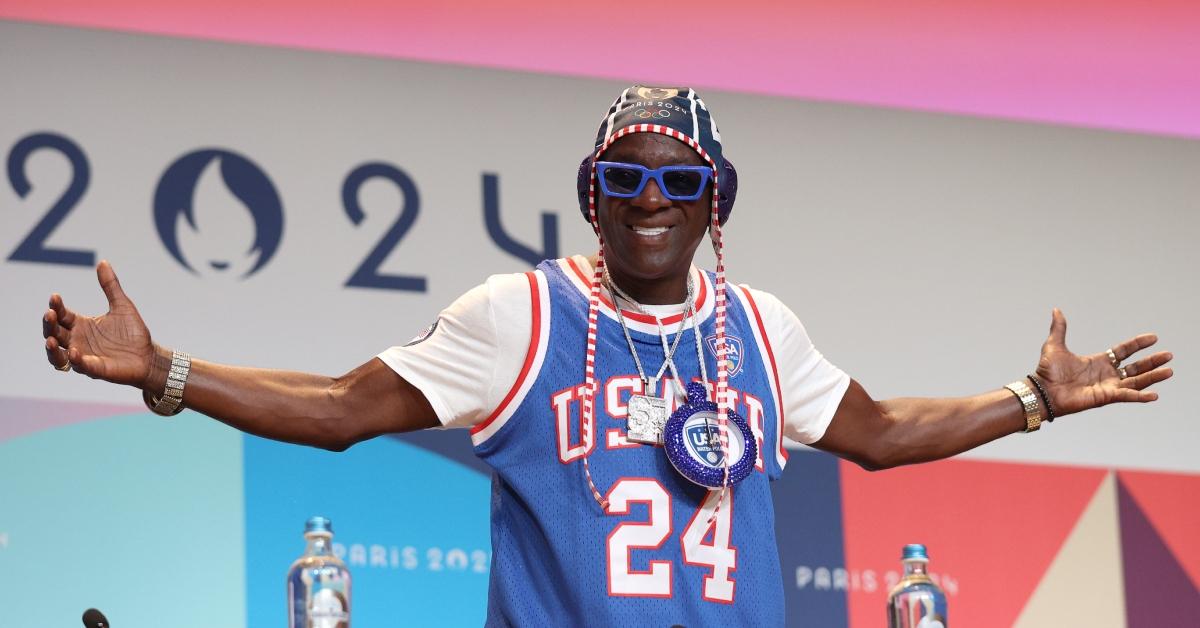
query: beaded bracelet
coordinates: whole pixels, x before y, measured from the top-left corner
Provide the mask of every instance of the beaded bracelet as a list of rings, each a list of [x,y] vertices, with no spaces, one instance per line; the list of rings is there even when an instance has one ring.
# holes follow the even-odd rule
[[[1030,374],[1026,376],[1033,384],[1038,394],[1046,406],[1047,412],[1047,421],[1052,422],[1055,417],[1055,413],[1051,404],[1048,396],[1040,380],[1034,374]]]

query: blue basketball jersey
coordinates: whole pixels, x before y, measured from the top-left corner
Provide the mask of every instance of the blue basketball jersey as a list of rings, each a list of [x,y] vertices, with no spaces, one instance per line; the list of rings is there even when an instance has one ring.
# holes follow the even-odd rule
[[[588,307],[584,286],[590,279],[570,260],[546,261],[527,276],[532,304],[532,338],[520,377],[499,409],[471,431],[476,454],[495,470],[491,513],[493,557],[487,625],[637,625],[642,626],[783,625],[783,594],[769,481],[779,477],[787,455],[782,446],[779,398],[774,360],[750,291],[732,285],[728,288],[726,332],[733,408],[747,421],[756,438],[759,453],[753,473],[726,493],[716,518],[711,517],[721,494],[690,483],[675,471],[661,447],[630,442],[623,438],[630,395],[644,392],[622,328],[609,307],[601,310],[597,338],[595,416],[591,433],[584,433],[581,416]],[[700,330],[708,375],[716,379],[712,280],[700,282],[698,301],[706,304]],[[662,340],[644,324],[629,329],[649,376],[663,363]],[[693,382],[701,376],[690,325],[674,357],[680,377]],[[590,493],[583,473],[586,455],[597,489],[608,498],[604,511]]]

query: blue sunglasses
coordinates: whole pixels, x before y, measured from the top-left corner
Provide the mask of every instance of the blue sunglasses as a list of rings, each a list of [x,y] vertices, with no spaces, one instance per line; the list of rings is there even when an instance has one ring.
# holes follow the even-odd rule
[[[648,180],[652,177],[665,197],[677,201],[694,201],[702,196],[712,176],[711,167],[704,166],[673,165],[652,169],[636,164],[599,161],[595,163],[602,191],[610,197],[625,198],[632,198],[641,194]]]

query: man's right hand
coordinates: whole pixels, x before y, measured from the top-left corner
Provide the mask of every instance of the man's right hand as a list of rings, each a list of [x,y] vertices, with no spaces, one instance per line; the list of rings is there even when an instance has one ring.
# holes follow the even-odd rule
[[[438,426],[438,417],[424,394],[376,357],[338,378],[300,372],[221,365],[193,358],[183,393],[185,407],[214,418],[244,432],[276,440],[304,444],[337,451],[374,436]],[[43,315],[43,332],[48,362],[63,371],[67,365],[90,377],[133,386],[155,395],[163,394],[172,352],[153,343],[149,331],[131,300],[126,296],[111,266],[104,260],[97,267],[97,278],[108,300],[109,312],[95,317],[82,316],[66,307],[58,293],[50,297],[50,309]]]
[[[81,315],[66,307],[61,296],[57,293],[50,296],[49,307],[43,317],[43,333],[47,358],[51,365],[64,371],[68,363],[72,369],[91,377],[144,389],[151,385],[149,381],[155,356],[155,348],[148,329],[133,303],[125,294],[110,264],[101,260],[96,269],[98,281],[108,301],[109,312],[95,317]]]

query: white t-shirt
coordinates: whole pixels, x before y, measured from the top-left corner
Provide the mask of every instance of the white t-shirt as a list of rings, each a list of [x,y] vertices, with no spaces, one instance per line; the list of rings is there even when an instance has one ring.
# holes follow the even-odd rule
[[[376,356],[425,395],[444,427],[471,427],[485,419],[502,401],[518,377],[530,344],[532,305],[529,296],[529,283],[524,274],[491,275],[484,284],[473,288],[440,313],[435,325],[406,345],[391,347]],[[753,298],[776,359],[785,420],[784,435],[808,445],[822,438],[849,384],[850,377],[826,360],[813,344],[796,315],[772,294],[747,287]],[[653,306],[649,313],[661,317],[682,311],[682,305]],[[591,274],[590,263],[582,255],[570,259],[589,278]],[[704,282],[711,295],[712,287],[706,275],[693,267],[693,276]],[[586,294],[584,283],[576,281],[575,286]]]

